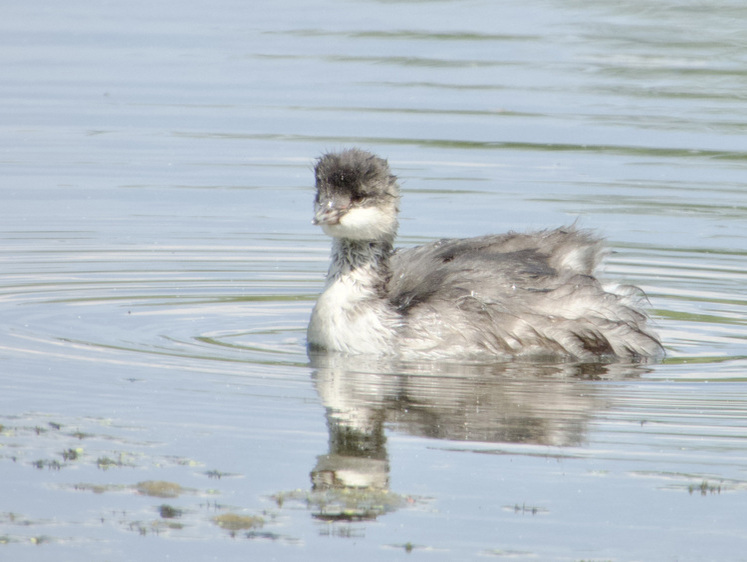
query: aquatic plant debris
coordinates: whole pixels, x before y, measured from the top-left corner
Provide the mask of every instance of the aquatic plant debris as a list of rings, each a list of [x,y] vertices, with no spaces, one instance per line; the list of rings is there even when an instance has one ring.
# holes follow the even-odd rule
[[[139,493],[150,496],[164,498],[174,498],[179,496],[183,492],[183,488],[178,484],[165,481],[154,481],[150,480],[141,482],[136,485],[136,488]]]
[[[248,530],[246,529],[261,528],[264,524],[264,518],[257,516],[251,516],[241,515],[234,513],[226,513],[214,517],[213,520],[219,527],[231,531]]]

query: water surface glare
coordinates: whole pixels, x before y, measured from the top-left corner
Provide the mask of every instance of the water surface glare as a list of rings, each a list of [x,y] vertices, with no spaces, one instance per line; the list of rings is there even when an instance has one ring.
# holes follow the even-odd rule
[[[501,558],[544,560],[743,560],[747,551],[747,150],[747,34],[747,6],[737,1],[531,0],[527,2],[350,0],[287,1],[258,7],[233,0],[107,3],[45,1],[7,5],[0,20],[0,163],[3,169],[0,215],[0,476],[0,558],[11,560],[214,560],[403,559],[423,555],[438,561]],[[311,224],[312,160],[327,150],[358,145],[387,157],[404,188],[399,244],[570,224],[596,229],[607,237],[611,250],[601,273],[608,280],[642,286],[669,356],[657,365],[407,363],[306,355],[304,330],[327,268],[329,241]]]

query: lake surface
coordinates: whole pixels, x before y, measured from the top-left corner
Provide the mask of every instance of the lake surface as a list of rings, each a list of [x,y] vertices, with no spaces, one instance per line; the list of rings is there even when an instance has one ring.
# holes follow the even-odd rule
[[[0,21],[0,162],[2,166],[0,220],[0,558],[11,560],[429,560],[747,560],[747,267],[747,4],[733,0],[626,0],[430,1],[194,2],[43,2],[5,4]],[[669,355],[652,365],[422,364],[306,356],[304,328],[327,268],[330,241],[310,222],[314,159],[327,150],[356,145],[388,158],[403,187],[401,246],[442,238],[577,223],[605,234],[613,251],[603,266],[604,278],[641,285],[651,300],[651,316]]]

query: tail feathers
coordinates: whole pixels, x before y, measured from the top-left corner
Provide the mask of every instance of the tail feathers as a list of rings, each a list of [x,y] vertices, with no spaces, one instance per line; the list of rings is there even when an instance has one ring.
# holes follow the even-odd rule
[[[664,351],[659,339],[648,325],[648,317],[641,306],[647,299],[642,290],[632,286],[616,287],[616,292],[606,292],[598,284],[592,284],[566,296],[562,303],[554,302],[554,314],[549,310],[544,312],[553,319],[550,323],[541,321],[543,335],[556,341],[569,355],[579,358],[610,355],[631,359],[654,358],[663,356]]]

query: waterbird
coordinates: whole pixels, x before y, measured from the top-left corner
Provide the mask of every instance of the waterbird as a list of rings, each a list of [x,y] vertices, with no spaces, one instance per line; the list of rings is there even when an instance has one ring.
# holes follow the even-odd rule
[[[644,361],[665,354],[659,339],[649,326],[643,290],[630,285],[603,284],[593,273],[605,253],[603,240],[591,231],[571,226],[526,233],[512,232],[468,238],[443,239],[412,248],[393,249],[398,227],[400,187],[386,160],[357,147],[321,155],[315,166],[314,223],[332,238],[331,260],[324,288],[313,309],[307,331],[308,350],[332,352],[438,359],[451,357],[534,358],[583,361],[622,360]]]

